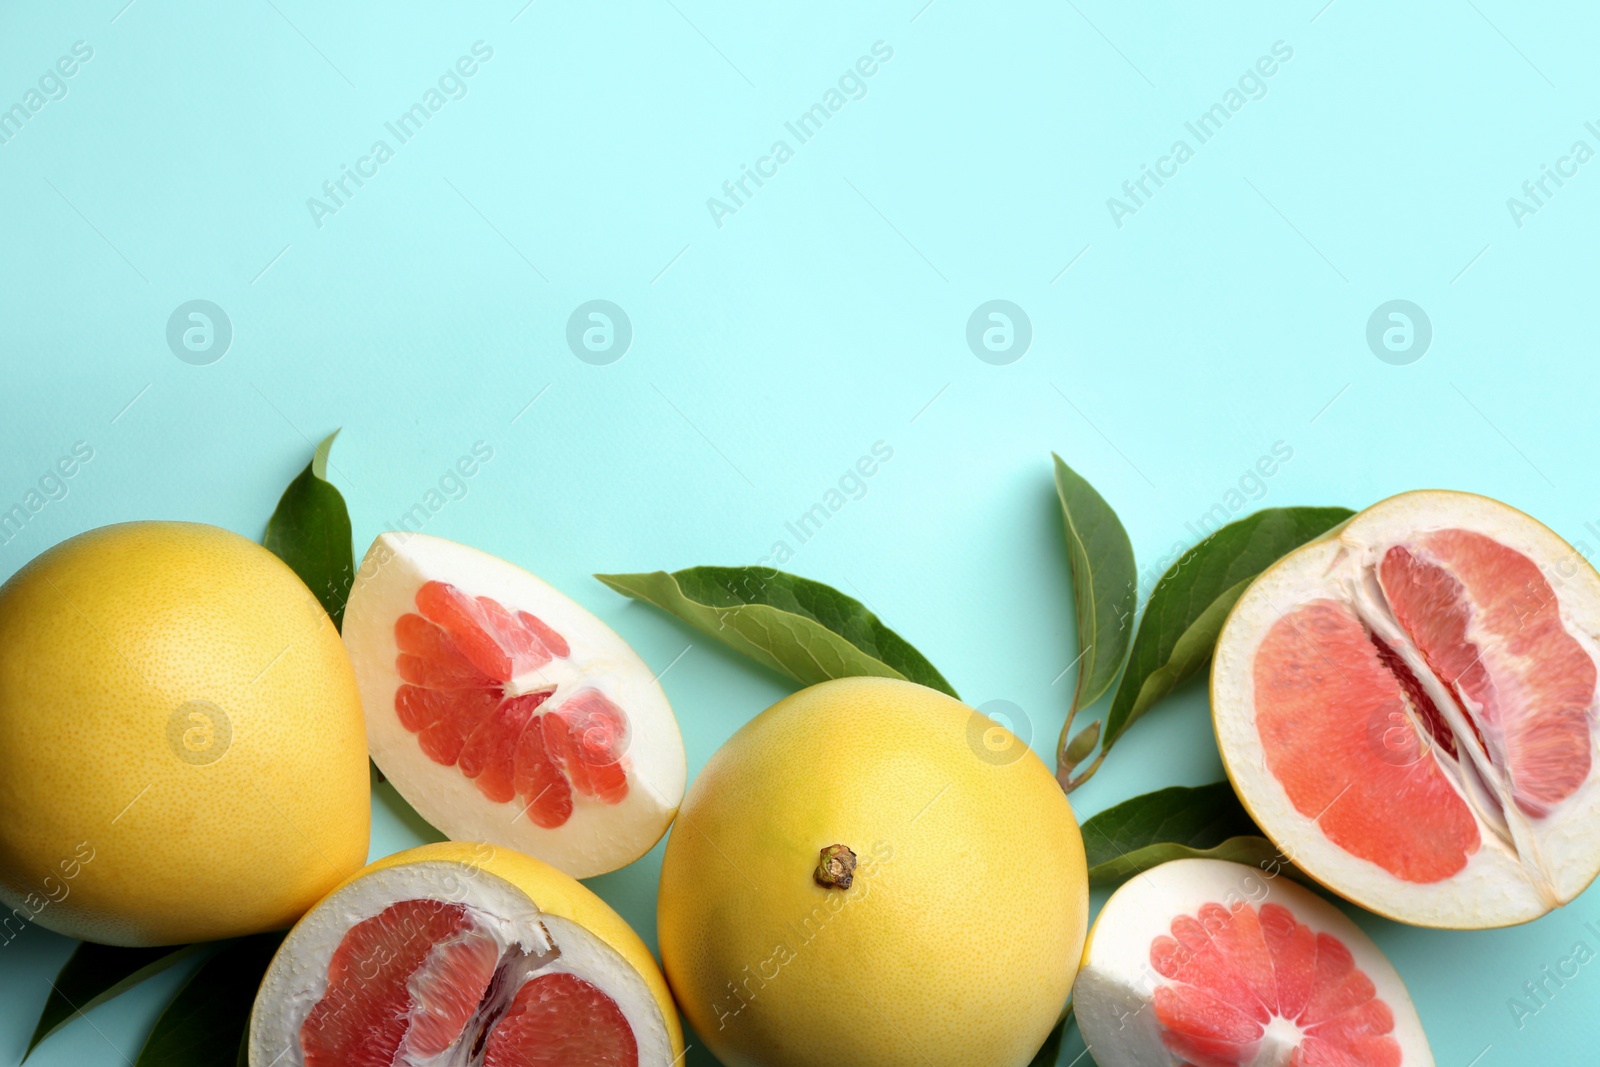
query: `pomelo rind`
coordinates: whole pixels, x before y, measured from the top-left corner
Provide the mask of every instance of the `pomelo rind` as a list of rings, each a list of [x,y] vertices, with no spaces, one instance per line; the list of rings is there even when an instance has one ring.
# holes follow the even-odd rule
[[[1417,490],[1385,498],[1282,558],[1257,577],[1231,610],[1219,634],[1209,682],[1213,723],[1226,774],[1247,811],[1285,856],[1316,883],[1374,913],[1406,924],[1443,929],[1480,929],[1516,925],[1533,920],[1580,894],[1600,873],[1600,778],[1595,772],[1547,821],[1544,850],[1560,881],[1553,886],[1532,885],[1514,856],[1501,851],[1489,833],[1462,873],[1442,883],[1411,883],[1332,845],[1313,819],[1297,813],[1280,783],[1267,770],[1254,722],[1252,660],[1272,616],[1334,588],[1323,575],[1341,553],[1371,553],[1404,535],[1458,526],[1483,532],[1532,560],[1558,595],[1563,621],[1593,659],[1600,659],[1600,571],[1546,525],[1507,504],[1482,495],[1448,490]],[[1600,731],[1591,730],[1591,743],[1600,754]],[[1366,595],[1346,582],[1349,596]],[[1253,626],[1253,640],[1236,637]],[[1559,572],[1551,572],[1554,561],[1565,561]]]
[[[406,850],[373,862],[335,888],[291,929],[264,976],[250,1023],[249,1056],[252,1067],[298,1067],[301,1063],[299,1033],[308,1013],[327,990],[329,961],[348,929],[403,899],[435,899],[465,903],[503,947],[518,946],[537,956],[554,945],[561,955],[540,974],[566,970],[597,986],[619,1005],[638,1041],[640,1067],[667,1067],[680,1062],[684,1050],[682,1029],[666,982],[644,942],[614,910],[580,883],[547,864],[511,850],[481,843],[441,842]]]
[[[665,967],[686,1017],[721,1063],[809,1065],[832,1057],[843,1064],[1026,1065],[1062,1014],[1087,926],[1088,891],[1081,835],[1067,799],[1044,762],[1008,729],[947,695],[904,680],[853,676],[826,681],[786,697],[741,727],[701,769],[667,845],[658,898],[657,926]],[[851,889],[823,888],[815,875],[824,851],[843,843],[860,857]],[[967,939],[952,945],[950,930]]]
[[[1072,1001],[1083,1038],[1101,1067],[1165,1067],[1182,1062],[1162,1041],[1153,1003],[1154,988],[1166,982],[1149,963],[1153,941],[1168,932],[1173,919],[1181,915],[1194,916],[1206,904],[1263,906],[1276,903],[1289,909],[1298,923],[1334,937],[1346,947],[1395,1017],[1392,1035],[1402,1048],[1404,1067],[1433,1067],[1432,1053],[1420,1020],[1402,979],[1371,939],[1335,906],[1282,876],[1231,861],[1189,858],[1158,865],[1128,880],[1107,899],[1088,935]]]
[[[6,816],[0,828],[0,900],[8,922],[1,943],[31,922],[72,938],[119,946],[181,945],[281,929],[366,860],[369,845],[370,785],[357,684],[336,630],[315,596],[288,566],[258,543],[215,525],[140,520],[104,526],[69,537],[42,552],[0,585],[0,769]]]
[[[343,636],[353,662],[366,716],[368,744],[376,764],[418,813],[452,839],[490,842],[533,855],[579,878],[608,873],[640,857],[658,842],[674,818],[686,785],[686,761],[681,737],[668,700],[651,670],[615,632],[577,603],[524,569],[471,547],[422,533],[381,533],[364,558],[347,607]],[[500,804],[488,799],[459,767],[437,763],[422,750],[417,735],[401,724],[393,702],[402,682],[396,668],[395,624],[402,615],[416,613],[415,592],[429,580],[447,581],[472,596],[491,596],[509,609],[531,612],[566,639],[572,653],[513,681],[523,690],[553,685],[555,692],[540,710],[553,710],[580,687],[594,689],[615,703],[628,716],[627,764],[629,791],[619,804],[608,804],[583,795],[574,796],[572,815],[554,829],[538,826],[523,809],[524,798]]]

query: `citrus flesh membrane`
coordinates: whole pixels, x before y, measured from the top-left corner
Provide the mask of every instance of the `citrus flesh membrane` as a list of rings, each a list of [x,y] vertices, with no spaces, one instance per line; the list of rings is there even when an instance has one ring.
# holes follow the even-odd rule
[[[372,864],[327,897],[290,932],[264,978],[252,1018],[249,1061],[258,1067],[415,1067],[468,1062],[486,1067],[670,1067],[683,1053],[682,1035],[665,983],[642,941],[600,899],[559,871],[529,857],[484,844],[446,842],[408,850]]]
[[[71,937],[122,946],[172,944],[229,937],[285,927],[366,859],[370,815],[369,783],[362,715],[351,666],[331,620],[296,574],[263,547],[229,531],[195,523],[139,522],[104,527],[74,537],[42,553],[0,587],[0,837],[0,898],[19,915]]]
[[[1078,960],[1087,918],[1087,878],[1081,838],[1066,798],[1044,763],[1001,726],[946,695],[907,682],[876,677],[822,682],[781,701],[744,726],[712,757],[694,783],[668,841],[658,899],[658,928],[664,965],[681,1010],[707,1047],[728,1067],[826,1064],[1023,1067],[1060,1017]]]
[[[1600,653],[1600,579],[1577,552],[1539,524],[1503,504],[1467,494],[1432,491],[1404,494],[1373,506],[1325,537],[1294,552],[1261,576],[1239,600],[1219,639],[1212,677],[1213,715],[1227,772],[1258,823],[1299,867],[1356,903],[1402,921],[1445,927],[1501,926],[1533,918],[1575,897],[1600,872],[1600,791],[1594,780],[1597,657]]]

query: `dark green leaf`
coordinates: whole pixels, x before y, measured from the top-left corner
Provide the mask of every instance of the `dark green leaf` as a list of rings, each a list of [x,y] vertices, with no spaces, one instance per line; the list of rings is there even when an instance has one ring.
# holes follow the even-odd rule
[[[1255,577],[1286,553],[1347,520],[1354,512],[1338,507],[1288,507],[1263,510],[1228,525],[1184,553],[1160,579],[1152,593],[1134,639],[1130,659],[1107,716],[1102,751],[1109,749],[1128,727],[1151,706],[1205,666],[1229,611]]]
[[[1127,799],[1087,819],[1082,827],[1088,864],[1093,867],[1134,850],[1154,844],[1169,843],[1201,848],[1214,846],[1227,838],[1243,834],[1260,834],[1227,780],[1200,787],[1169,787]]]
[[[284,934],[277,932],[244,938],[227,944],[199,968],[159,1017],[134,1067],[224,1067],[237,1061],[253,1002],[264,972]]]
[[[1225,781],[1201,787],[1170,787],[1123,801],[1085,821],[1082,828],[1090,879],[1097,882],[1119,880],[1172,859],[1197,856],[1224,859],[1254,865],[1278,856],[1278,850],[1264,838],[1241,804],[1230,784]]]
[[[834,678],[864,675],[906,679],[956,696],[954,689],[917,650],[884,624],[861,603],[824,584],[765,567],[698,567],[671,573],[601,574],[595,577],[622,594],[651,603],[768,667],[808,685]]]
[[[1094,487],[1055,455],[1055,482],[1063,515],[1075,604],[1079,653],[1077,683],[1070,713],[1093,703],[1109,689],[1125,657],[1133,635],[1133,622],[1137,592],[1137,574],[1132,544],[1119,518]]]
[[[1227,839],[1210,848],[1200,849],[1173,844],[1158,844],[1135,850],[1090,869],[1088,878],[1095,883],[1113,883],[1172,860],[1188,858],[1205,858],[1229,861],[1267,870],[1275,866],[1284,873],[1293,873],[1291,868],[1277,847],[1263,836],[1245,835]]]
[[[37,1025],[25,1051],[24,1058],[43,1040],[74,1017],[112,998],[172,965],[194,951],[195,946],[171,946],[155,948],[128,948],[80,943],[58,973]]]
[[[351,524],[346,504],[338,489],[325,479],[328,454],[338,431],[333,432],[316,449],[311,463],[288,485],[268,523],[263,544],[291,567],[315,594],[337,627],[341,625],[343,612],[355,574]]]

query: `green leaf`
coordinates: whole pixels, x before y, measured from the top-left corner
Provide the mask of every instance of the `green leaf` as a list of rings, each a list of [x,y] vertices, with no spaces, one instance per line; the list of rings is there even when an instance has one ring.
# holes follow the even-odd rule
[[[595,576],[617,592],[652,604],[762,664],[807,685],[835,678],[866,675],[910,680],[956,697],[955,691],[925,657],[857,601],[824,584],[764,567],[698,567],[671,573],[601,574]]]
[[[1239,801],[1229,782],[1224,781],[1201,787],[1170,787],[1126,800],[1088,819],[1082,827],[1090,878],[1096,882],[1119,880],[1168,860],[1196,856],[1227,859],[1252,865],[1279,855],[1276,847],[1266,840]]]
[[[1256,835],[1243,835],[1226,839],[1215,846],[1202,849],[1168,843],[1154,845],[1131,851],[1124,855],[1091,868],[1088,875],[1092,883],[1119,882],[1143,871],[1173,860],[1187,858],[1206,858],[1230,861],[1265,870],[1274,863],[1285,873],[1290,873],[1290,867],[1278,848],[1267,839]]]
[[[277,932],[244,938],[228,943],[197,970],[159,1017],[134,1067],[212,1067],[237,1062],[255,996],[265,971],[284,934]]]
[[[1156,584],[1135,637],[1127,667],[1107,715],[1102,751],[1108,750],[1125,730],[1155,703],[1207,665],[1226,616],[1253,579],[1288,552],[1347,520],[1354,512],[1341,507],[1292,507],[1267,509],[1225,526],[1181,556]]]
[[[1139,848],[1165,843],[1201,848],[1213,846],[1232,836],[1260,833],[1226,780],[1199,787],[1172,786],[1124,800],[1086,820],[1082,826],[1087,862],[1092,868]]]
[[[311,463],[288,485],[267,525],[263,544],[292,568],[315,594],[337,627],[342,625],[342,616],[355,575],[351,524],[346,504],[339,490],[326,480],[326,464],[337,430],[317,446]]]
[[[1070,468],[1059,456],[1055,456],[1055,483],[1063,515],[1076,610],[1077,632],[1080,650],[1076,689],[1069,714],[1096,701],[1109,689],[1126,656],[1132,637],[1137,591],[1137,574],[1131,541],[1117,515],[1093,486]]]
[[[24,1055],[24,1060],[39,1043],[80,1013],[84,1013],[171,966],[194,951],[196,946],[170,946],[154,948],[124,948],[81,942],[58,973]]]

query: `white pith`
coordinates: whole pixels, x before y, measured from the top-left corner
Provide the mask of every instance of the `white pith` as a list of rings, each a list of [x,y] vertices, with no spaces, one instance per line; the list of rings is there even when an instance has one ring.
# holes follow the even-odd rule
[[[1230,908],[1238,901],[1258,909],[1267,903],[1285,906],[1300,924],[1335,937],[1350,950],[1355,965],[1373,981],[1376,997],[1386,1003],[1395,1017],[1391,1035],[1402,1049],[1401,1067],[1432,1067],[1434,1062],[1422,1025],[1403,982],[1380,950],[1338,909],[1280,874],[1273,876],[1257,868],[1220,860],[1184,859],[1161,864],[1129,880],[1110,897],[1095,922],[1073,993],[1074,1010],[1087,1047],[1100,1067],[1179,1067],[1184,1061],[1165,1046],[1153,1003],[1156,988],[1172,983],[1150,963],[1151,946],[1157,937],[1170,934],[1172,920],[1181,915],[1196,916],[1203,905],[1215,903]],[[1273,1017],[1249,1067],[1279,1067],[1290,1062],[1301,1030],[1291,1020]]]
[[[300,1033],[309,1013],[327,992],[329,963],[349,929],[400,901],[426,899],[464,904],[499,946],[507,977],[521,975],[498,989],[500,996],[473,1020],[454,1047],[414,1067],[473,1067],[482,1061],[482,1049],[475,1058],[471,1051],[484,1021],[491,1020],[528,977],[567,971],[602,990],[615,1001],[635,1034],[641,1067],[669,1067],[673,1061],[670,1038],[658,1005],[641,977],[616,951],[576,923],[543,912],[519,888],[481,869],[451,862],[425,861],[386,868],[360,878],[325,899],[297,924],[278,951],[264,978],[251,1019],[249,1054],[251,1067],[304,1067]],[[410,1060],[401,1060],[395,1067],[413,1067]]]
[[[638,859],[660,839],[682,800],[687,775],[683,743],[667,698],[647,665],[605,624],[557,590],[517,566],[459,543],[421,534],[385,533],[378,537],[363,560],[344,616],[343,637],[353,662],[365,712],[369,748],[374,761],[399,792],[427,820],[452,839],[490,842],[526,852],[580,879],[605,873]],[[447,581],[473,596],[490,596],[511,611],[524,610],[538,617],[568,642],[571,655],[512,678],[506,695],[553,689],[543,708],[554,709],[579,688],[597,689],[627,715],[628,794],[619,804],[608,804],[574,791],[572,816],[561,826],[547,829],[532,822],[524,812],[525,798],[492,803],[458,767],[438,764],[422,751],[417,736],[400,723],[393,700],[402,681],[396,670],[395,622],[404,614],[417,612],[415,595],[430,580]]]
[[[1218,743],[1229,776],[1247,808],[1282,852],[1311,876],[1361,906],[1403,922],[1447,928],[1499,927],[1533,919],[1578,895],[1600,872],[1600,790],[1594,771],[1575,792],[1541,818],[1531,818],[1516,805],[1502,776],[1485,758],[1457,701],[1400,629],[1385,604],[1372,571],[1386,550],[1430,531],[1457,527],[1483,534],[1519,552],[1536,564],[1556,595],[1563,624],[1592,660],[1600,661],[1600,576],[1564,541],[1528,516],[1488,498],[1445,491],[1421,491],[1390,498],[1359,514],[1333,536],[1301,547],[1263,574],[1243,595],[1219,637],[1212,672],[1212,703]],[[1254,664],[1256,653],[1272,624],[1304,603],[1323,597],[1343,601],[1402,658],[1429,695],[1456,738],[1457,760],[1432,743],[1428,746],[1478,824],[1481,844],[1458,874],[1432,883],[1408,882],[1330,842],[1312,816],[1299,813],[1276,777],[1268,770],[1255,719]],[[1592,767],[1600,769],[1600,732],[1593,703],[1590,709]],[[1497,735],[1485,728],[1484,742],[1498,767],[1508,766]]]

